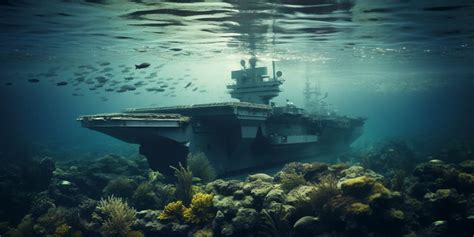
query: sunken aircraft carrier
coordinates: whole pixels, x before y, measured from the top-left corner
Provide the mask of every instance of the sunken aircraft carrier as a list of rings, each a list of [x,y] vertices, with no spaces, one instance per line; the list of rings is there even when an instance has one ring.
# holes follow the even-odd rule
[[[98,131],[129,143],[140,144],[139,152],[146,157],[151,168],[166,173],[171,173],[170,166],[175,166],[179,163],[185,165],[188,154],[203,152],[220,175],[225,175],[255,169],[265,168],[288,162],[328,156],[348,149],[351,143],[357,139],[362,133],[365,120],[361,118],[354,118],[318,111],[309,111],[295,106],[290,102],[282,106],[277,106],[270,100],[278,96],[281,91],[280,87],[284,82],[281,71],[276,73],[273,65],[273,75],[269,77],[266,67],[256,67],[256,59],[252,57],[247,68],[245,61],[241,61],[242,70],[232,71],[231,76],[235,83],[227,86],[231,96],[241,102],[232,102],[147,108],[132,108],[119,113],[82,116],[78,118],[83,127]],[[318,104],[322,99],[316,99]]]

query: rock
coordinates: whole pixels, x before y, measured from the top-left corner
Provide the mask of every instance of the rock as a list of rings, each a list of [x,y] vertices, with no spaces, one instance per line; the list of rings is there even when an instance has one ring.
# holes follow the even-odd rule
[[[314,186],[312,186],[302,185],[290,191],[286,197],[286,203],[293,205],[302,201],[309,201],[310,199],[309,195],[313,192],[317,190],[318,189]]]
[[[472,173],[474,173],[474,160],[466,160],[460,163],[460,165],[461,169],[465,172]]]
[[[318,217],[310,216],[304,216],[297,220],[293,226],[294,237],[295,236],[316,236],[319,231],[320,225],[320,221]]]
[[[249,175],[247,178],[247,182],[253,182],[259,180],[263,181],[264,182],[273,182],[273,177],[267,174],[263,173],[256,173],[258,174]]]
[[[206,183],[205,190],[208,192],[213,192],[221,195],[228,196],[234,194],[237,190],[241,189],[242,183],[236,180],[232,180],[226,181],[221,179],[217,179],[217,180],[211,182],[207,184]]]
[[[258,213],[255,209],[249,208],[240,208],[237,213],[235,217],[232,219],[232,223],[235,231],[249,230],[255,226],[258,220]]]
[[[274,185],[273,184],[268,182],[264,182],[260,180],[256,180],[256,181],[244,184],[243,187],[244,192],[251,195],[256,199],[263,201],[265,197],[270,190],[274,189]]]
[[[232,225],[228,223],[227,223],[223,225],[221,230],[221,234],[224,236],[229,236],[233,235],[234,231],[234,229]]]
[[[375,180],[379,181],[383,180],[383,176],[378,174],[371,170],[368,170],[364,168],[361,166],[352,166],[348,168],[343,170],[340,172],[343,176],[344,177],[339,180],[340,183],[348,179],[350,179],[363,176],[369,177]]]
[[[243,190],[239,190],[235,191],[233,195],[235,199],[240,200],[244,198],[246,196]]]
[[[429,228],[429,235],[432,236],[447,236],[448,232],[448,222],[444,220],[437,220],[432,223]]]
[[[265,197],[264,202],[264,206],[267,207],[270,203],[275,202],[281,203],[284,202],[285,198],[285,194],[283,190],[276,188],[278,189],[273,189],[269,191]]]

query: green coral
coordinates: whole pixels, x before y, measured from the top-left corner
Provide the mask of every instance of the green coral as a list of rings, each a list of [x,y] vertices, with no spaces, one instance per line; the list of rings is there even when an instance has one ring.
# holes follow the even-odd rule
[[[193,179],[193,175],[189,168],[184,168],[180,162],[179,165],[179,169],[175,167],[171,166],[171,167],[174,171],[174,176],[175,176],[177,180],[176,185],[175,195],[178,200],[182,200],[184,204],[190,204],[193,194],[193,188],[192,183]]]
[[[179,201],[172,202],[167,204],[164,209],[162,213],[161,212],[158,218],[161,220],[178,220],[178,221],[183,219],[183,212],[185,211],[186,207],[184,206],[182,201],[178,200]]]
[[[94,219],[98,220],[101,225],[100,230],[103,236],[125,236],[131,231],[131,227],[136,221],[136,213],[135,209],[131,208],[122,198],[111,196],[100,201],[96,208],[96,212],[94,214]]]
[[[213,194],[197,193],[193,196],[190,207],[185,209],[183,213],[184,219],[186,222],[196,224],[205,223],[209,222],[213,219],[215,215],[213,203]]]
[[[202,182],[207,183],[214,180],[216,177],[216,172],[212,165],[207,158],[204,153],[200,152],[199,153],[193,154],[189,154],[187,159],[187,163],[190,171],[191,171],[194,176],[200,178]]]

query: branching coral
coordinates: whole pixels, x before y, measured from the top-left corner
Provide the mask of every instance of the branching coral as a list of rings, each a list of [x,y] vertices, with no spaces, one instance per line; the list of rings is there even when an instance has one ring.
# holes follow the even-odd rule
[[[205,223],[209,222],[214,218],[215,214],[213,204],[213,194],[197,193],[193,197],[190,207],[185,209],[183,214],[186,222],[196,224]]]
[[[186,208],[183,204],[183,202],[179,200],[179,201],[172,202],[167,204],[164,209],[162,213],[160,214],[158,218],[161,220],[178,220],[178,221],[183,219],[183,212],[184,212]]]
[[[96,208],[96,212],[94,214],[94,218],[98,220],[101,224],[100,230],[103,236],[125,236],[131,230],[131,226],[135,223],[136,219],[136,213],[135,209],[131,208],[124,200],[118,197],[110,196],[109,197],[100,201]]]
[[[171,166],[175,173],[174,174],[177,179],[175,195],[178,200],[182,200],[185,204],[189,204],[191,201],[193,194],[193,189],[192,185],[193,175],[191,171],[187,168],[184,168],[179,162],[179,169],[175,167]]]
[[[194,154],[189,154],[187,159],[187,163],[190,171],[192,172],[194,176],[199,178],[205,183],[212,181],[216,178],[216,172],[214,168],[212,166],[205,154],[201,152]]]

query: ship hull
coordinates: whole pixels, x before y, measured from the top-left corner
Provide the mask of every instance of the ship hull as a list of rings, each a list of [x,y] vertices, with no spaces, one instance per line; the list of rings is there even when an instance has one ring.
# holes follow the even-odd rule
[[[284,112],[275,114],[275,110],[267,106],[244,103],[224,103],[218,104],[187,107],[177,107],[131,110],[126,113],[120,114],[85,116],[80,118],[83,126],[109,135],[124,141],[140,145],[140,153],[147,158],[151,168],[166,173],[173,172],[168,166],[175,166],[179,163],[186,164],[186,158],[189,153],[203,152],[210,161],[219,175],[227,175],[257,169],[266,168],[291,161],[297,161],[311,159],[320,160],[347,150],[352,142],[360,136],[362,132],[363,121],[351,119],[313,118],[304,115]]]

